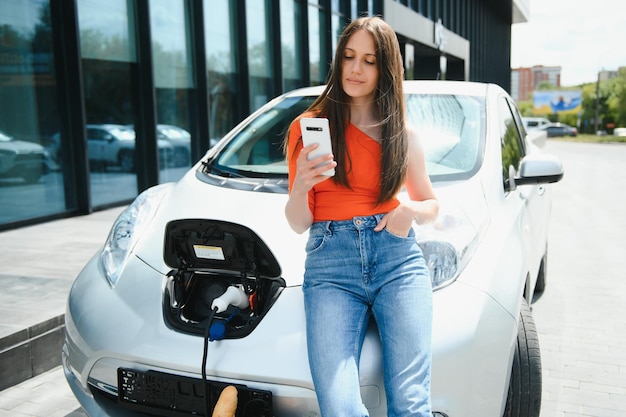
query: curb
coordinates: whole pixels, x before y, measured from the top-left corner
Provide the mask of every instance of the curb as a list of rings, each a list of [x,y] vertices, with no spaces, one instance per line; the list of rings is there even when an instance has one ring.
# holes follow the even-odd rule
[[[65,335],[64,315],[60,315],[0,339],[0,391],[13,386],[35,376],[39,375],[61,364],[61,350]]]

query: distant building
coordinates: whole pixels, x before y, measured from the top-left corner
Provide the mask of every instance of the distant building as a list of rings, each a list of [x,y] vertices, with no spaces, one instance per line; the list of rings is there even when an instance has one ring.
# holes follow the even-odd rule
[[[511,78],[511,94],[514,100],[519,101],[524,101],[529,99],[531,94],[541,82],[547,82],[551,84],[555,87],[561,87],[561,66],[537,66],[512,69]]]
[[[621,68],[626,68],[626,67],[621,67],[617,70],[612,70],[614,71],[608,70],[603,70],[598,73],[598,77],[599,81],[605,81],[609,80],[613,78],[617,78],[619,76],[619,72]]]

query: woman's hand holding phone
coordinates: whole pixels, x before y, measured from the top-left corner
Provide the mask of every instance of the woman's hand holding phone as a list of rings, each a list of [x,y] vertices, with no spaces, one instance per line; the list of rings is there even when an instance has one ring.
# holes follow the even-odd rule
[[[326,165],[332,161],[332,151],[330,133],[328,119],[324,118],[301,118],[300,123],[304,148],[309,150],[305,154],[308,160],[321,161],[313,166],[317,167]],[[320,175],[331,176],[335,175],[334,167],[336,166],[336,162],[333,166],[322,171]],[[318,159],[319,157],[330,155],[330,158]],[[319,145],[313,149],[308,147],[315,144]]]
[[[297,161],[297,169],[296,182],[302,182],[307,192],[315,185],[329,178],[328,172],[332,170],[333,174],[336,164],[332,154],[326,153],[316,157],[312,155],[319,151],[319,144],[315,143],[304,147],[301,151]]]

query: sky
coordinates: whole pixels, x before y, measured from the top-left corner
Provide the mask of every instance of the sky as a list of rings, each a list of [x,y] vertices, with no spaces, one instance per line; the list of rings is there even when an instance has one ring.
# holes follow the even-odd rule
[[[512,24],[511,68],[539,66],[561,66],[561,86],[572,86],[596,81],[598,72],[604,70],[616,70],[621,66],[626,66],[626,14],[623,0],[529,0],[530,15],[527,23]]]

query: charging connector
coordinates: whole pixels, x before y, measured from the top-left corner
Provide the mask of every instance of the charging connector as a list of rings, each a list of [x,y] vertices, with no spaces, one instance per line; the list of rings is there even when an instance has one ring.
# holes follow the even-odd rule
[[[248,308],[249,304],[249,298],[245,291],[243,287],[238,285],[234,285],[229,287],[223,295],[213,300],[211,307],[212,311],[216,309],[216,313],[220,313],[224,311],[231,305],[238,308],[243,309]]]

